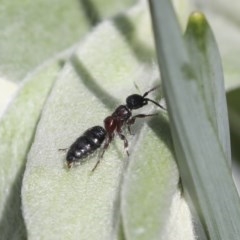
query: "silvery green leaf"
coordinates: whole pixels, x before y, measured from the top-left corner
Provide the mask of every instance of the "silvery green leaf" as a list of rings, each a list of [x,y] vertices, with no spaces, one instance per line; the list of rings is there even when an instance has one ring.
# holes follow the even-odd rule
[[[128,161],[133,160],[134,151],[141,153],[143,146],[138,141],[144,120],[139,122],[133,130],[136,134],[132,136],[128,135],[130,152],[132,156],[128,159],[124,150],[122,141],[117,138],[106,152],[98,168],[92,173],[91,171],[97,160],[97,155],[92,155],[85,163],[68,170],[65,165],[66,153],[61,152],[57,149],[69,147],[86,129],[95,125],[102,125],[105,117],[113,111],[114,107],[125,103],[126,96],[137,91],[134,86],[135,81],[142,92],[150,89],[159,75],[153,62],[153,45],[149,17],[146,12],[146,7],[141,4],[111,21],[105,21],[100,25],[82,42],[74,55],[61,72],[44,109],[28,159],[22,188],[23,211],[29,239],[41,238],[58,239],[86,239],[115,239],[116,221],[119,217],[119,202],[120,186]],[[172,193],[177,189],[178,179],[176,167],[171,154],[163,142],[162,148],[165,153],[163,161],[166,165],[163,170],[167,169],[172,178],[166,174],[165,182],[170,189],[164,190],[162,185],[161,190],[166,193],[163,198],[168,195],[170,199],[174,197]],[[159,136],[154,136],[156,143],[162,141]],[[144,108],[144,112],[154,111],[152,108]],[[191,227],[190,216],[186,214],[188,223]],[[153,150],[151,146],[147,151],[152,155]],[[166,134],[166,142],[170,140]],[[126,237],[122,235],[118,239]],[[187,207],[185,212],[189,213]]]
[[[221,0],[213,0],[209,1],[196,1],[197,9],[204,11],[212,28],[216,38],[218,44],[222,59],[225,79],[225,89],[230,90],[238,87],[240,83],[239,76],[239,70],[238,57],[240,53],[239,49],[240,33],[239,28],[238,30],[239,16],[238,12],[240,6],[238,1],[230,1],[226,2]]]
[[[231,156],[229,128],[228,114],[227,111],[223,74],[220,55],[216,43],[214,36],[210,27],[203,14],[199,12],[195,12],[190,16],[187,28],[185,34],[186,45],[189,51],[189,54],[191,58],[194,71],[197,76],[196,78],[198,82],[200,90],[205,100],[204,102],[206,106],[207,112],[211,122],[214,126],[216,130],[223,149],[227,159],[231,166]]]
[[[24,239],[26,234],[21,212],[21,205],[20,192],[23,172],[24,172],[27,154],[31,145],[37,123],[39,119],[45,100],[51,89],[60,68],[58,59],[53,59],[42,66],[27,77],[23,83],[16,96],[0,120],[0,139],[1,143],[0,148],[0,161],[2,166],[0,171],[2,179],[0,189],[0,212],[1,216],[0,225],[1,236],[5,238],[18,239]]]
[[[18,82],[22,80],[27,74],[47,59],[71,46],[90,30],[94,26],[100,21],[120,11],[134,3],[134,0],[114,1],[104,0],[80,1],[70,0],[72,1],[60,0],[55,1],[41,0],[37,0],[33,1],[29,0],[24,1],[12,0],[2,0],[0,10],[0,47],[1,51],[0,58],[0,72],[3,77],[7,79]]]
[[[205,99],[199,89],[199,76],[195,71],[193,66],[191,57],[188,52],[170,2],[165,0],[161,1],[152,0],[151,3],[158,57],[169,112],[174,145],[185,192],[194,204],[199,214],[201,221],[205,228],[205,233],[208,239],[238,239],[240,234],[239,222],[240,220],[240,204],[239,199],[231,174],[228,163],[216,131],[208,113],[209,109]],[[202,27],[208,27],[205,23]],[[210,38],[206,41],[212,41]],[[228,224],[225,223],[228,218]]]
[[[183,201],[179,189],[179,177],[173,155],[172,143],[170,137],[170,131],[167,117],[163,115],[149,121],[148,125],[144,126],[139,137],[137,144],[130,158],[129,166],[125,175],[122,188],[121,203],[121,211],[123,228],[126,239],[147,239],[166,239],[170,240],[177,239],[195,239],[193,231],[193,227],[187,204],[183,205]],[[181,220],[181,225],[178,221],[179,217]]]
[[[7,80],[3,78],[0,78],[0,116],[1,116],[7,107],[11,99],[16,91],[18,87],[19,86],[15,83]]]

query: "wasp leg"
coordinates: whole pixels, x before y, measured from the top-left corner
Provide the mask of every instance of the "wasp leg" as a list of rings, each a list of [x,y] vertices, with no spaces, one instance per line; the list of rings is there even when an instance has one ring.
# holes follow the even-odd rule
[[[127,122],[128,127],[130,127],[131,124],[132,126],[135,122],[136,118],[141,118],[150,117],[158,115],[159,114],[140,114],[136,115],[130,118]]]
[[[62,151],[65,152],[70,148],[61,148],[63,149],[58,149],[58,151]]]
[[[112,136],[108,136],[105,141],[102,151],[99,157],[98,158],[97,162],[96,163],[91,171],[92,172],[94,172],[97,167],[98,166],[100,162],[103,157],[104,154],[106,150],[109,146],[109,145],[113,138]]]
[[[129,156],[128,147],[128,141],[126,137],[120,132],[118,132],[118,134],[120,138],[120,139],[124,141],[124,148],[128,156]]]

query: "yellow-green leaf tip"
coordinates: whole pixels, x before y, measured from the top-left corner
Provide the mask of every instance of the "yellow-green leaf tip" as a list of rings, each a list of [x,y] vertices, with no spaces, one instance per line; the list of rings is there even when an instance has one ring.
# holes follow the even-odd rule
[[[208,36],[209,30],[209,25],[205,16],[203,13],[199,12],[196,11],[191,14],[189,18],[187,27],[186,31],[186,35],[192,39],[197,43],[199,50],[204,51],[206,47],[206,40]]]
[[[199,35],[197,36],[202,37],[204,34],[206,30],[208,25],[205,15],[202,13],[197,11],[195,12],[194,12],[190,15],[188,23],[188,29],[191,29],[195,35]]]
[[[189,25],[191,26],[191,25],[195,27],[199,30],[204,30],[206,25],[207,25],[207,20],[205,16],[202,12],[193,12],[190,16],[188,22]]]

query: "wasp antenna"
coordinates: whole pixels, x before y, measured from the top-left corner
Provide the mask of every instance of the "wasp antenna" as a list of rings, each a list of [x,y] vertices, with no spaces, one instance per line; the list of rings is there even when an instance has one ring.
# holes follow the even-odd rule
[[[143,98],[144,98],[151,92],[155,90],[161,86],[159,85],[156,86],[143,94]]]
[[[153,103],[159,107],[164,110],[165,110],[167,109],[163,107],[163,106],[156,102],[150,99],[146,98],[144,99]]]

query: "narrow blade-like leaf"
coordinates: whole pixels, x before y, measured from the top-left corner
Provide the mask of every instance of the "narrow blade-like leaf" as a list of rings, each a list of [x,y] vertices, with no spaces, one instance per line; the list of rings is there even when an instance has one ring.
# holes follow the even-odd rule
[[[207,112],[210,118],[210,120],[216,129],[217,132],[224,151],[226,155],[228,161],[231,166],[231,155],[228,117],[226,103],[226,99],[224,85],[223,73],[221,63],[220,55],[217,47],[216,42],[210,27],[203,14],[198,12],[194,12],[190,17],[185,35],[186,45],[188,48],[191,61],[194,71],[197,75],[197,80],[199,85],[199,89],[202,94],[205,101]]]
[[[198,86],[198,75],[194,70],[193,64],[183,39],[171,5],[169,1],[165,0],[160,1],[152,0],[151,5],[158,57],[169,112],[174,144],[184,188],[197,208],[200,217],[205,227],[206,234],[211,240],[228,239],[238,240],[240,233],[240,204],[238,195],[234,185],[229,165],[215,129],[209,118],[208,111],[201,92]]]

